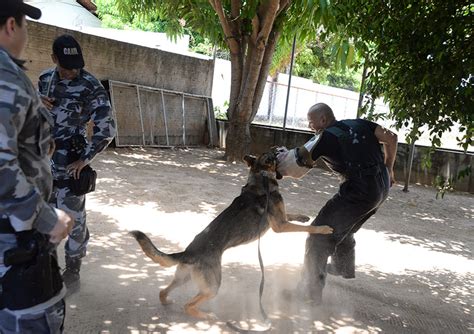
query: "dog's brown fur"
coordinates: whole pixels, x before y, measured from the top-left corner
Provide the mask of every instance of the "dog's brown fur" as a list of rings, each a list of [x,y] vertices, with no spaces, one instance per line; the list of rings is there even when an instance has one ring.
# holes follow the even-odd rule
[[[208,319],[209,315],[199,310],[198,306],[216,295],[221,283],[221,258],[224,251],[229,248],[254,241],[271,227],[274,232],[303,232],[327,234],[333,233],[329,226],[308,226],[289,223],[288,220],[307,221],[309,217],[301,215],[287,215],[282,197],[278,189],[278,184],[275,177],[276,171],[276,153],[273,151],[263,154],[257,158],[250,156],[244,158],[250,168],[247,184],[243,187],[240,195],[200,233],[193,240],[183,252],[166,254],[157,249],[146,235],[138,230],[130,232],[136,239],[147,256],[156,262],[166,267],[177,265],[175,276],[169,286],[160,291],[160,300],[162,304],[169,304],[168,295],[173,290],[191,279],[199,288],[199,293],[185,305],[185,312],[194,317]]]

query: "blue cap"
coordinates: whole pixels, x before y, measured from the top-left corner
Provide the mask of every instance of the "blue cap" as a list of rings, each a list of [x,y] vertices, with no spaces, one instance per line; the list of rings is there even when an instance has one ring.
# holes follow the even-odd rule
[[[72,35],[65,34],[56,38],[53,44],[53,51],[54,55],[58,58],[59,65],[66,69],[81,69],[85,66],[81,48],[78,42],[74,38]]]

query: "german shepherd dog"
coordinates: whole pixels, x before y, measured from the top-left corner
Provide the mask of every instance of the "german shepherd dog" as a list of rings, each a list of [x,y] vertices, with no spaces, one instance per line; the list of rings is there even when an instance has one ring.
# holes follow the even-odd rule
[[[332,228],[328,226],[309,226],[290,223],[287,220],[306,221],[310,218],[306,216],[286,214],[283,199],[279,191],[276,179],[276,152],[272,150],[256,158],[252,156],[245,156],[245,160],[250,168],[247,184],[243,187],[240,195],[201,232],[194,239],[183,252],[168,254],[164,253],[157,249],[146,235],[138,230],[129,232],[137,240],[145,254],[155,262],[167,267],[177,265],[174,278],[167,288],[160,291],[159,298],[163,305],[169,304],[168,296],[170,292],[190,280],[194,282],[199,289],[199,293],[187,303],[184,308],[188,315],[201,319],[212,318],[212,316],[199,310],[198,306],[204,302],[216,296],[221,283],[221,262],[222,254],[226,249],[254,241],[264,234],[271,227],[276,233],[287,232],[303,232],[325,234],[332,234]]]

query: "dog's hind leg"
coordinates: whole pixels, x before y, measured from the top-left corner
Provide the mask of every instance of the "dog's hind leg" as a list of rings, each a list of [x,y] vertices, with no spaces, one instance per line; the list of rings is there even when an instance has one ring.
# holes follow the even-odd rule
[[[207,264],[201,265],[202,268],[198,269],[195,267],[192,272],[192,280],[198,285],[199,293],[186,304],[184,308],[187,314],[193,317],[203,319],[214,319],[215,317],[211,314],[200,311],[198,308],[202,303],[215,297],[221,284],[221,273],[220,258],[212,265]]]
[[[159,294],[160,302],[164,305],[171,304],[173,301],[168,300],[168,296],[171,291],[189,281],[191,277],[190,265],[180,264],[177,268],[174,277],[172,281],[166,288],[161,290]]]
[[[200,291],[197,295],[188,302],[184,307],[186,313],[191,316],[196,318],[203,319],[210,319],[214,318],[212,315],[199,310],[198,306],[204,302],[213,298],[216,294],[210,291],[206,292],[204,292]]]

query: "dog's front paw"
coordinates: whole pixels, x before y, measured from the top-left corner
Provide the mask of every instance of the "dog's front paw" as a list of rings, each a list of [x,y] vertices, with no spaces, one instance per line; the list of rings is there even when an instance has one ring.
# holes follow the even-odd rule
[[[287,220],[290,221],[306,222],[310,220],[311,219],[307,216],[302,214],[287,214]]]

